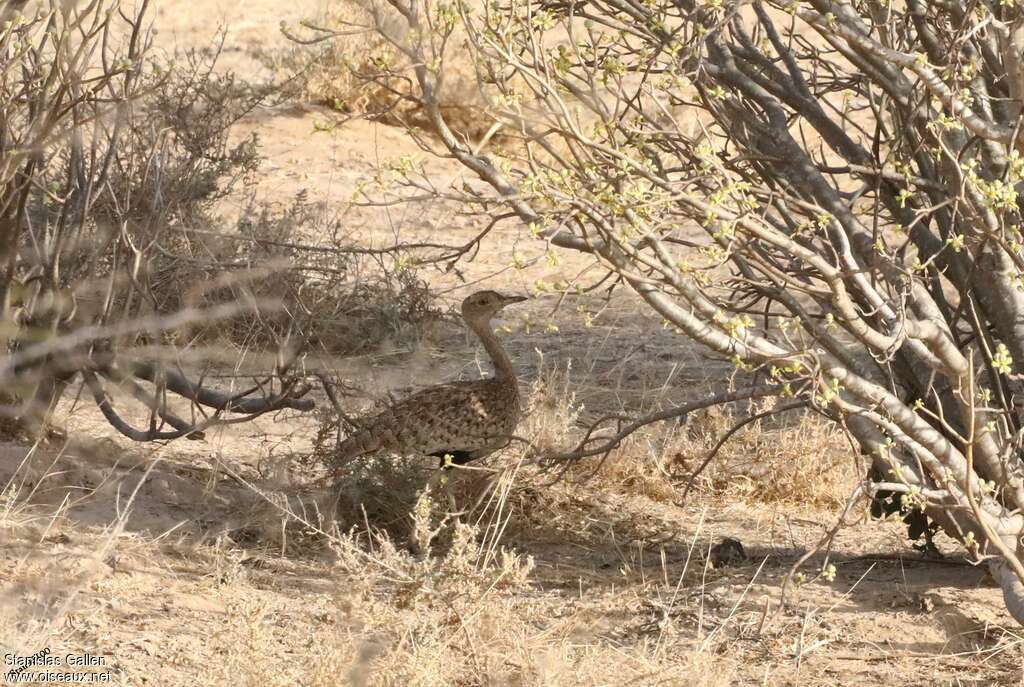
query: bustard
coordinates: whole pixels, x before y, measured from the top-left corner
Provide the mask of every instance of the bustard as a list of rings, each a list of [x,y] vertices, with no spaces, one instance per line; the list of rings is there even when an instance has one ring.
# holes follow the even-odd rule
[[[527,300],[520,296],[505,296],[490,289],[469,295],[462,303],[461,312],[466,324],[479,338],[494,364],[495,375],[490,378],[441,384],[424,389],[402,400],[368,421],[361,430],[339,444],[334,461],[336,468],[356,457],[385,450],[439,457],[444,465],[448,455],[452,463],[461,465],[488,455],[508,444],[520,418],[520,402],[515,371],[509,358],[496,337],[491,325],[492,318],[507,305]]]

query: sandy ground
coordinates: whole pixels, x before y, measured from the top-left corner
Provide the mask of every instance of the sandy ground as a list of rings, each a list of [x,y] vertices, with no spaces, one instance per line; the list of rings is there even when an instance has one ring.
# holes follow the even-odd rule
[[[453,684],[444,666],[429,668],[430,660],[479,662],[459,684],[752,684],[805,685],[856,684],[1022,684],[1021,635],[1005,613],[999,591],[983,571],[963,562],[947,540],[947,559],[926,560],[908,546],[899,523],[857,522],[839,532],[833,546],[834,582],[816,576],[824,560],[818,555],[803,569],[811,580],[790,591],[785,608],[779,608],[780,585],[791,565],[833,525],[839,509],[796,505],[798,499],[727,503],[704,492],[679,505],[666,479],[621,468],[612,479],[546,485],[535,475],[518,486],[502,543],[536,565],[523,585],[498,593],[486,584],[451,596],[451,614],[426,605],[403,606],[387,574],[345,567],[345,556],[280,518],[278,507],[327,503],[330,497],[301,460],[310,453],[317,418],[290,413],[212,431],[205,441],[141,447],[114,436],[87,405],[69,401],[60,408],[60,423],[91,441],[66,447],[0,445],[0,484],[14,483],[0,501],[0,641],[23,655],[46,647],[102,655],[121,684]],[[527,387],[538,377],[567,369],[585,415],[657,404],[722,380],[728,368],[665,330],[627,294],[617,294],[593,326],[543,294],[510,318],[509,348]],[[368,245],[385,245],[395,237],[471,237],[478,227],[442,203],[388,210],[350,207],[351,191],[385,159],[420,152],[398,129],[357,120],[329,132],[316,130],[332,113],[311,105],[290,103],[259,109],[238,126],[237,136],[258,133],[265,161],[256,185],[225,201],[222,212],[229,218],[239,214],[246,195],[285,205],[300,193],[343,219],[354,237]],[[258,79],[261,68],[252,51],[286,46],[277,25],[319,15],[323,1],[155,0],[156,45],[164,51],[207,46],[224,32],[223,66]],[[534,258],[543,252],[520,226],[495,231],[461,284],[449,274],[429,275],[443,302],[451,305],[480,285],[531,293],[534,280],[567,278],[587,264],[579,257],[520,271],[508,268],[515,250]],[[482,360],[473,341],[459,332],[350,368],[361,386],[376,393],[476,373]],[[430,631],[375,625],[374,617],[453,624],[448,642],[417,654]],[[715,568],[706,564],[708,549],[724,536],[741,540],[748,557]],[[443,183],[462,174],[454,165],[427,160],[431,176]],[[409,656],[408,674],[374,661],[381,655]],[[473,634],[466,628],[490,613],[497,628]],[[409,519],[408,510],[389,522],[366,520],[371,529],[393,527]],[[400,479],[423,480],[424,469],[395,470]],[[361,578],[381,582],[377,591],[356,593]]]

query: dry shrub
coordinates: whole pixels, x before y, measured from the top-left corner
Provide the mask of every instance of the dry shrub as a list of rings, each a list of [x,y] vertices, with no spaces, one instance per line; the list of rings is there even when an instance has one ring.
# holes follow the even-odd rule
[[[748,424],[731,437],[697,479],[696,484],[705,492],[737,498],[749,502],[813,508],[835,508],[844,505],[860,475],[848,441],[841,431],[814,414],[806,413],[795,414],[791,412],[774,420],[768,419]],[[687,424],[686,429],[670,449],[674,459],[673,469],[688,479],[726,432],[745,416],[715,409],[696,414]],[[752,414],[767,409],[774,401],[751,407]]]
[[[312,24],[342,34],[333,39],[311,44],[297,44],[283,51],[266,52],[261,55],[263,63],[277,75],[289,97],[328,106],[343,114],[370,117],[389,123],[429,128],[425,115],[416,104],[398,95],[408,90],[407,76],[408,60],[376,31],[354,32],[352,26],[372,26],[374,19],[369,5],[377,0],[349,0]],[[445,67],[445,84],[440,99],[440,107],[453,130],[479,141],[494,121],[483,115],[486,103],[469,56],[460,53],[461,39],[457,32],[449,42]],[[388,34],[401,39],[408,27],[383,3],[377,3],[376,12]]]
[[[60,263],[61,285],[76,293],[75,322],[85,325],[104,318],[108,321],[176,311],[187,305],[182,286],[206,277],[203,271],[184,266],[210,262],[212,256],[196,252],[184,231],[212,224],[215,204],[258,170],[259,158],[254,137],[233,143],[229,140],[230,128],[266,95],[230,73],[215,72],[218,51],[208,55],[187,52],[179,62],[147,61],[136,100],[125,106],[113,128],[117,143],[110,150],[102,189],[95,191],[77,234],[69,238]],[[30,205],[34,223],[40,226],[60,226],[61,218],[73,211],[72,200],[54,203],[45,190],[59,187],[74,171],[81,152],[60,149],[38,173],[40,180]],[[93,157],[100,153],[103,140],[99,133],[82,128]]]
[[[410,516],[424,487],[437,468],[433,458],[406,457],[391,455],[363,456],[353,462],[332,486],[337,499],[332,514],[341,529],[360,527],[367,523],[386,532],[397,540],[411,541],[415,538],[410,527]]]
[[[571,362],[560,368],[545,361],[543,354],[538,353],[537,377],[529,392],[524,419],[517,432],[531,443],[528,455],[543,456],[567,451],[575,447],[596,415],[604,415],[606,411],[586,413],[586,408],[575,392],[581,381],[580,376],[573,373]],[[644,496],[660,501],[671,501],[676,493],[664,465],[663,438],[674,430],[667,425],[653,425],[627,438],[620,447],[606,456],[589,457],[569,465],[565,471],[565,478],[572,482],[593,482],[607,488]],[[610,424],[606,423],[592,436],[597,437],[608,436]],[[548,468],[558,471],[567,466],[555,465]]]
[[[334,480],[322,507],[330,519],[325,525],[345,531],[378,532],[418,553],[457,545],[459,520],[456,513],[462,513],[473,523],[488,523],[488,535],[495,545],[501,540],[502,525],[515,509],[509,507],[508,498],[514,481],[514,471],[479,467],[459,468],[440,471],[434,458],[412,457],[385,454],[361,457]]]
[[[860,475],[847,440],[840,431],[811,413],[790,413],[748,424],[731,437],[693,482],[700,492],[729,496],[749,502],[831,508],[843,505]],[[570,481],[592,480],[604,487],[669,503],[678,499],[685,485],[721,438],[744,416],[741,409],[727,411],[716,408],[693,413],[681,423],[654,424],[633,434],[606,458],[592,457],[572,465],[565,474]],[[541,359],[519,433],[532,442],[532,450],[539,455],[571,449],[582,436],[586,422],[580,419],[585,407],[576,398],[571,368],[553,369]],[[750,414],[769,409],[774,400],[750,407]],[[594,436],[606,436],[609,430],[599,430]]]
[[[360,251],[345,232],[344,218],[328,219],[323,208],[308,202],[302,193],[284,208],[255,203],[245,210],[235,233],[224,235],[196,235],[189,238],[192,255],[206,255],[206,260],[181,260],[178,265],[198,287],[186,295],[195,302],[211,305],[245,298],[255,301],[280,301],[284,306],[275,312],[241,314],[212,332],[239,346],[271,346],[288,337],[302,341],[307,350],[334,355],[362,355],[390,345],[407,345],[420,339],[429,326],[443,318],[419,270],[399,263],[398,255],[368,255]],[[315,245],[307,242],[307,236],[317,236]]]
[[[131,200],[129,205],[109,197],[92,207],[98,221],[129,221],[141,238],[159,239],[169,248],[176,247],[175,234],[164,234],[166,226],[199,226],[211,223],[214,204],[232,192],[238,183],[251,180],[260,163],[256,138],[251,136],[236,142],[230,140],[230,129],[271,94],[272,88],[251,84],[233,73],[216,69],[220,49],[205,52],[187,51],[175,60],[164,62],[150,59],[151,70],[144,76],[143,95],[122,134],[111,173],[112,187],[123,190],[120,195]]]
[[[410,517],[437,467],[436,459],[431,458],[383,453],[361,457],[348,463],[343,470],[331,478],[330,497],[323,507],[329,519],[328,525],[343,531],[372,526],[396,540],[415,546],[416,535],[410,525]],[[299,460],[306,471],[322,470],[325,465],[331,465],[337,443],[341,437],[357,430],[352,427],[343,427],[343,421],[331,407],[318,409],[318,423],[311,454]]]
[[[324,208],[308,202],[304,192],[286,205],[268,205],[251,198],[232,232],[215,215],[216,204],[255,174],[261,161],[255,136],[231,142],[231,127],[273,92],[270,87],[250,85],[231,74],[214,71],[218,52],[209,55],[187,54],[177,64],[160,66],[151,75],[148,93],[126,131],[112,172],[113,185],[134,201],[130,207],[98,203],[95,212],[100,225],[128,221],[138,245],[156,244],[160,247],[139,266],[138,279],[147,285],[153,311],[164,312],[223,303],[278,303],[283,308],[248,313],[191,332],[196,340],[225,341],[237,346],[274,347],[286,338],[300,339],[315,350],[340,355],[362,354],[387,342],[401,343],[420,337],[421,326],[438,315],[423,280],[414,268],[397,265],[397,256],[361,254],[345,232],[344,218],[328,216]],[[308,236],[317,236],[317,244],[310,245]]]
[[[283,85],[288,97],[331,107],[340,112],[351,114],[379,115],[394,107],[394,97],[384,85],[374,87],[367,84],[368,80],[382,75],[396,59],[396,51],[377,31],[352,31],[350,24],[369,26],[373,21],[370,12],[359,2],[341,2],[337,8],[320,17],[313,23],[322,29],[344,31],[349,35],[308,44],[298,42],[285,50],[263,51],[258,53],[263,63]],[[323,32],[313,32],[314,37],[323,37]]]

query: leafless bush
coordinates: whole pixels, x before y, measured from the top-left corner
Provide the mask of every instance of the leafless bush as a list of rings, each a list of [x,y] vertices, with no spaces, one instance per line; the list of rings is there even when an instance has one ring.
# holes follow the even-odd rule
[[[12,25],[5,34],[7,55],[26,64],[22,79],[7,81],[2,102],[7,110],[4,166],[6,231],[5,317],[12,325],[7,346],[13,357],[3,373],[16,382],[9,390],[7,421],[37,426],[68,383],[79,373],[102,411],[120,431],[135,439],[195,436],[229,409],[249,415],[284,406],[309,407],[295,379],[283,377],[299,344],[332,354],[361,353],[384,342],[418,337],[419,327],[438,315],[414,266],[399,264],[400,246],[370,251],[353,247],[342,221],[325,224],[321,212],[299,197],[291,207],[275,212],[254,201],[235,232],[220,230],[213,206],[256,172],[260,160],[254,137],[231,143],[230,128],[270,94],[214,69],[218,51],[204,57],[193,52],[172,63],[147,58],[141,15],[121,25],[98,4],[81,11],[58,9]],[[275,346],[286,352],[274,373],[235,393],[209,392],[189,381],[178,348],[218,340],[243,348]],[[108,387],[116,387],[153,411],[149,429],[134,430],[116,412]],[[163,399],[168,390],[195,403],[190,420],[171,414]],[[76,98],[76,83],[88,72],[92,87]],[[74,33],[94,19],[99,28],[79,39]],[[93,62],[69,62],[68,55],[94,54]],[[314,245],[300,238],[303,231],[325,237]],[[118,52],[119,36],[127,32],[127,55]],[[264,404],[245,399],[255,393],[265,397]]]
[[[309,409],[305,387],[288,374],[292,355],[281,356],[276,370],[232,391],[220,391],[192,381],[174,344],[188,343],[190,327],[274,304],[233,302],[210,308],[165,309],[152,282],[153,268],[168,251],[164,246],[171,218],[186,222],[218,191],[214,180],[230,169],[247,169],[254,158],[248,145],[226,148],[227,100],[235,98],[232,85],[193,65],[187,73],[147,73],[148,34],[143,23],[146,1],[133,16],[117,10],[116,2],[96,2],[81,6],[56,2],[44,3],[30,19],[8,10],[0,34],[0,56],[7,66],[0,81],[0,303],[4,354],[0,361],[0,382],[5,390],[4,415],[20,425],[37,429],[68,384],[79,374],[101,412],[118,431],[138,441],[202,436],[202,429],[232,414],[249,417],[280,408]],[[114,388],[149,410],[148,428],[136,429],[114,408]],[[169,393],[189,400],[192,417],[178,416],[166,404]]]
[[[251,85],[230,72],[215,71],[220,49],[204,53],[191,51],[171,61],[148,57],[140,81],[140,88],[145,92],[120,135],[117,153],[112,160],[110,182],[113,188],[123,190],[118,195],[104,197],[92,207],[98,221],[127,220],[151,233],[143,236],[167,242],[167,252],[172,252],[179,246],[173,241],[177,234],[160,231],[168,226],[193,227],[212,222],[211,210],[216,202],[233,192],[240,182],[252,180],[260,161],[255,135],[234,143],[229,142],[230,128],[268,97],[273,90],[268,87]],[[120,197],[129,199],[128,203],[119,203]]]
[[[288,307],[276,323],[277,328],[291,327],[300,333],[311,349],[335,355],[360,355],[376,350],[386,343],[399,344],[420,339],[427,325],[441,319],[442,315],[417,268],[401,264],[401,246],[393,252],[361,249],[353,244],[343,218],[326,222],[321,208],[311,206],[302,198],[279,213],[262,206],[243,218],[237,234],[249,244],[237,252],[255,264],[284,264],[292,267],[275,281],[256,291],[257,295],[268,295],[272,290],[285,298]],[[302,235],[314,235],[319,238],[315,245],[303,243]]]

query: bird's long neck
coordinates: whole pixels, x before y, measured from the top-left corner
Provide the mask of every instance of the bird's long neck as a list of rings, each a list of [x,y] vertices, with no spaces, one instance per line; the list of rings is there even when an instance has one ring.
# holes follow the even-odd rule
[[[495,367],[496,378],[503,379],[515,379],[515,372],[510,359],[499,342],[489,321],[485,320],[473,320],[467,319],[467,324],[479,338],[492,361]]]

